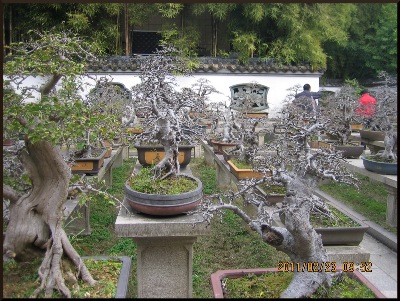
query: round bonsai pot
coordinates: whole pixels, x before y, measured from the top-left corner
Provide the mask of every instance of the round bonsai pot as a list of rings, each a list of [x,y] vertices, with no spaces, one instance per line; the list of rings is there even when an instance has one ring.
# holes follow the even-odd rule
[[[375,161],[364,156],[360,156],[363,161],[364,168],[372,172],[388,175],[397,175],[397,162],[395,163],[381,162]]]
[[[195,190],[179,194],[170,195],[150,194],[140,192],[132,190],[129,185],[125,182],[125,197],[129,205],[135,210],[139,212],[151,215],[164,216],[176,215],[184,213],[194,209],[200,202],[202,198],[202,183],[198,178],[183,174],[177,175],[185,177],[197,182],[197,187]]]

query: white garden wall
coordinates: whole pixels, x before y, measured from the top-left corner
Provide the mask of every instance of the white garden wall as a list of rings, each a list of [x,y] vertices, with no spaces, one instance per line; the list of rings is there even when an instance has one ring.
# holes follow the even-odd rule
[[[270,88],[267,96],[267,100],[269,105],[270,118],[276,117],[276,113],[280,108],[284,99],[288,93],[287,89],[297,84],[303,85],[307,83],[311,85],[312,91],[317,91],[320,89],[319,80],[322,74],[320,73],[285,72],[267,73],[257,73],[253,74],[247,73],[222,73],[198,72],[191,76],[187,77],[178,75],[177,79],[178,89],[184,87],[190,87],[198,78],[207,78],[211,83],[221,94],[210,95],[211,101],[224,101],[229,104],[230,91],[229,87],[236,84],[257,82]],[[112,72],[94,73],[90,75],[99,77],[107,75],[112,76],[114,82],[123,84],[126,88],[130,88],[134,85],[140,82],[137,72]],[[38,88],[43,81],[41,77],[29,77],[24,86],[35,84]],[[88,85],[81,95],[86,95],[93,86],[94,82],[87,77]]]

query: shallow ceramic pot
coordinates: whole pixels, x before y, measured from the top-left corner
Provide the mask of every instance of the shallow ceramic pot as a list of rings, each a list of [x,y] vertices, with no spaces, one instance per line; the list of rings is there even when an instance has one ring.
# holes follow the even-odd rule
[[[369,228],[369,225],[359,222],[360,226],[346,227],[328,227],[324,228],[322,227],[313,229],[319,234],[321,234],[321,237],[323,245],[339,245],[358,246],[363,239],[365,234]],[[280,212],[279,215],[280,220],[284,225],[285,221],[285,216],[283,212]]]
[[[96,157],[86,158],[76,158],[74,163],[69,164],[71,168],[72,173],[75,174],[97,174],[103,165],[104,164],[105,156],[107,152],[107,149],[102,149],[102,153]]]
[[[228,149],[237,145],[239,144],[237,143],[232,143],[222,142],[215,140],[212,139],[211,142],[212,148],[213,146],[214,153],[219,154],[223,154],[223,150]]]
[[[256,186],[255,187],[255,192],[259,195],[264,198],[265,203],[270,206],[274,205],[283,201],[285,196],[285,194],[269,193],[268,193],[258,185]]]
[[[335,145],[334,147],[337,151],[341,151],[343,152],[342,155],[344,158],[359,158],[362,154],[364,150],[364,146],[360,145]]]
[[[135,210],[139,212],[151,215],[165,216],[181,214],[189,211],[195,208],[200,202],[202,198],[202,183],[198,178],[184,174],[180,174],[179,176],[183,176],[197,182],[197,187],[195,190],[180,194],[169,195],[151,194],[144,193],[132,190],[128,183],[125,183],[125,197],[129,205]]]
[[[390,175],[397,175],[397,162],[395,163],[391,163],[374,161],[364,156],[361,156],[365,169],[369,170],[369,171],[381,174]]]
[[[361,130],[359,131],[361,139],[365,139],[375,141],[384,141],[385,135],[385,133],[381,131],[363,130]]]
[[[331,144],[321,141],[312,141],[308,142],[308,143],[311,149],[317,149],[326,148],[330,148],[332,147]]]
[[[247,269],[225,270],[221,270],[217,271],[211,275],[211,281],[213,292],[214,298],[224,298],[224,292],[223,283],[224,279],[229,278],[239,278],[248,275],[248,274],[261,275],[265,273],[278,273],[283,272],[275,268],[260,268],[256,269]],[[360,271],[354,269],[354,272],[346,272],[349,276],[353,278],[367,286],[375,294],[376,298],[385,298],[381,291],[374,286]],[[341,268],[337,268],[337,271],[343,270]]]
[[[239,180],[241,179],[256,178],[256,179],[263,178],[264,176],[264,174],[260,172],[253,171],[253,169],[241,169],[236,166],[232,161],[233,160],[228,160],[227,162],[230,168],[231,173]]]
[[[137,150],[138,158],[139,163],[143,166],[150,166],[156,164],[165,157],[164,147],[161,145],[152,146],[140,145],[134,145]],[[178,161],[181,167],[185,167],[190,163],[192,150],[194,147],[194,145],[180,145],[178,148]]]

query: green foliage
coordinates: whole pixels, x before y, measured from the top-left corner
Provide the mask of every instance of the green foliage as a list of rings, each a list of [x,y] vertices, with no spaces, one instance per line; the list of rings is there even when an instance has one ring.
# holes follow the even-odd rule
[[[194,57],[198,55],[196,51],[200,38],[200,32],[195,28],[191,26],[186,26],[183,30],[179,30],[175,24],[171,24],[173,25],[168,25],[163,28],[162,35],[162,40],[159,42],[164,45],[172,46],[182,52],[183,55],[189,57]]]
[[[255,33],[251,32],[234,31],[233,34],[234,36],[232,40],[231,39],[232,45],[234,50],[238,52],[239,56],[238,60],[242,63],[246,63],[250,57],[251,58],[252,58],[256,49],[256,44],[260,41]]]
[[[395,74],[397,71],[397,6],[393,3],[360,3],[355,5],[356,9],[351,15],[350,27],[348,31],[349,40],[347,44],[341,45],[330,43],[325,43],[324,48],[329,57],[327,75],[328,77],[365,79],[367,78],[376,77],[381,70],[385,70],[390,74]]]

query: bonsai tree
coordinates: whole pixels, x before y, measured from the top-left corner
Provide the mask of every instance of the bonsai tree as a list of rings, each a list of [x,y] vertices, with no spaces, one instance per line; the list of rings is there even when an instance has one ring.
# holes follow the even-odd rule
[[[310,223],[310,214],[323,214],[327,217],[333,216],[324,202],[312,194],[319,180],[327,178],[336,181],[356,185],[358,180],[344,167],[344,160],[340,154],[332,149],[318,149],[312,152],[307,143],[311,137],[324,128],[326,124],[317,119],[304,121],[307,113],[299,111],[297,106],[290,103],[285,105],[280,115],[280,121],[277,125],[284,131],[274,140],[260,149],[255,159],[253,168],[264,173],[264,177],[260,179],[247,179],[241,181],[237,192],[229,192],[217,194],[205,199],[197,211],[203,214],[204,220],[209,221],[216,214],[223,214],[224,210],[231,210],[245,221],[251,229],[259,233],[264,242],[287,254],[295,264],[294,276],[289,286],[280,297],[285,298],[299,298],[308,297],[321,285],[330,285],[333,278],[330,267],[325,266],[329,261],[320,236],[313,228]],[[255,186],[265,182],[285,185],[286,193],[281,209],[268,210],[266,203],[254,191]],[[241,201],[250,203],[257,207],[257,216],[249,216],[237,202]],[[284,215],[285,227],[276,227],[272,225],[272,218],[274,214]],[[308,262],[319,263],[315,271],[308,269]]]
[[[394,124],[397,124],[397,79],[391,78],[387,72],[381,71],[378,77],[382,79],[383,84],[376,89],[375,96],[377,102],[374,115],[371,122],[371,127],[378,128],[385,133],[384,143],[386,148],[373,156],[374,158],[388,162],[397,162],[397,132]]]
[[[153,167],[154,178],[158,178],[165,172],[163,177],[174,176],[180,172],[180,167],[178,159],[178,146],[185,141],[191,143],[197,139],[204,136],[199,118],[195,116],[190,116],[189,112],[204,112],[209,94],[215,92],[215,89],[204,80],[200,80],[190,88],[185,87],[178,91],[175,87],[175,75],[190,76],[190,71],[186,64],[186,62],[177,50],[172,47],[165,46],[153,55],[144,58],[141,64],[140,83],[132,87],[132,102],[136,111],[144,113],[143,124],[144,132],[137,136],[136,140],[140,142],[149,141],[155,141],[159,143],[163,146],[165,153],[165,157]]]
[[[106,123],[115,121],[114,116],[99,111],[95,112],[82,101],[83,96],[78,92],[85,90],[83,78],[88,60],[96,60],[95,49],[77,36],[66,32],[56,33],[30,32],[30,39],[27,43],[12,44],[13,56],[7,57],[3,69],[6,88],[3,99],[3,121],[6,125],[6,129],[24,134],[24,141],[15,147],[13,155],[20,161],[3,160],[3,171],[17,166],[19,170],[6,174],[14,178],[3,181],[3,198],[10,201],[10,214],[3,245],[3,254],[16,260],[24,260],[43,255],[43,260],[39,270],[40,285],[33,293],[33,298],[43,291],[45,297],[51,297],[53,290],[57,290],[66,297],[71,297],[70,292],[64,282],[64,276],[61,269],[63,257],[68,258],[77,269],[79,277],[92,285],[96,282],[71,244],[63,228],[63,205],[67,198],[71,176],[70,168],[62,154],[61,147],[84,136],[87,130],[98,128],[101,120]],[[39,85],[32,85],[29,76],[39,77]],[[22,176],[24,183],[19,182],[14,176]]]
[[[348,82],[344,84],[344,85],[336,95],[330,95],[326,98],[325,105],[320,111],[320,118],[327,120],[325,132],[333,136],[337,139],[336,144],[341,145],[345,145],[347,144],[352,131],[351,125],[353,124],[362,123],[361,117],[355,113],[355,111],[358,105],[359,91],[355,86]]]

